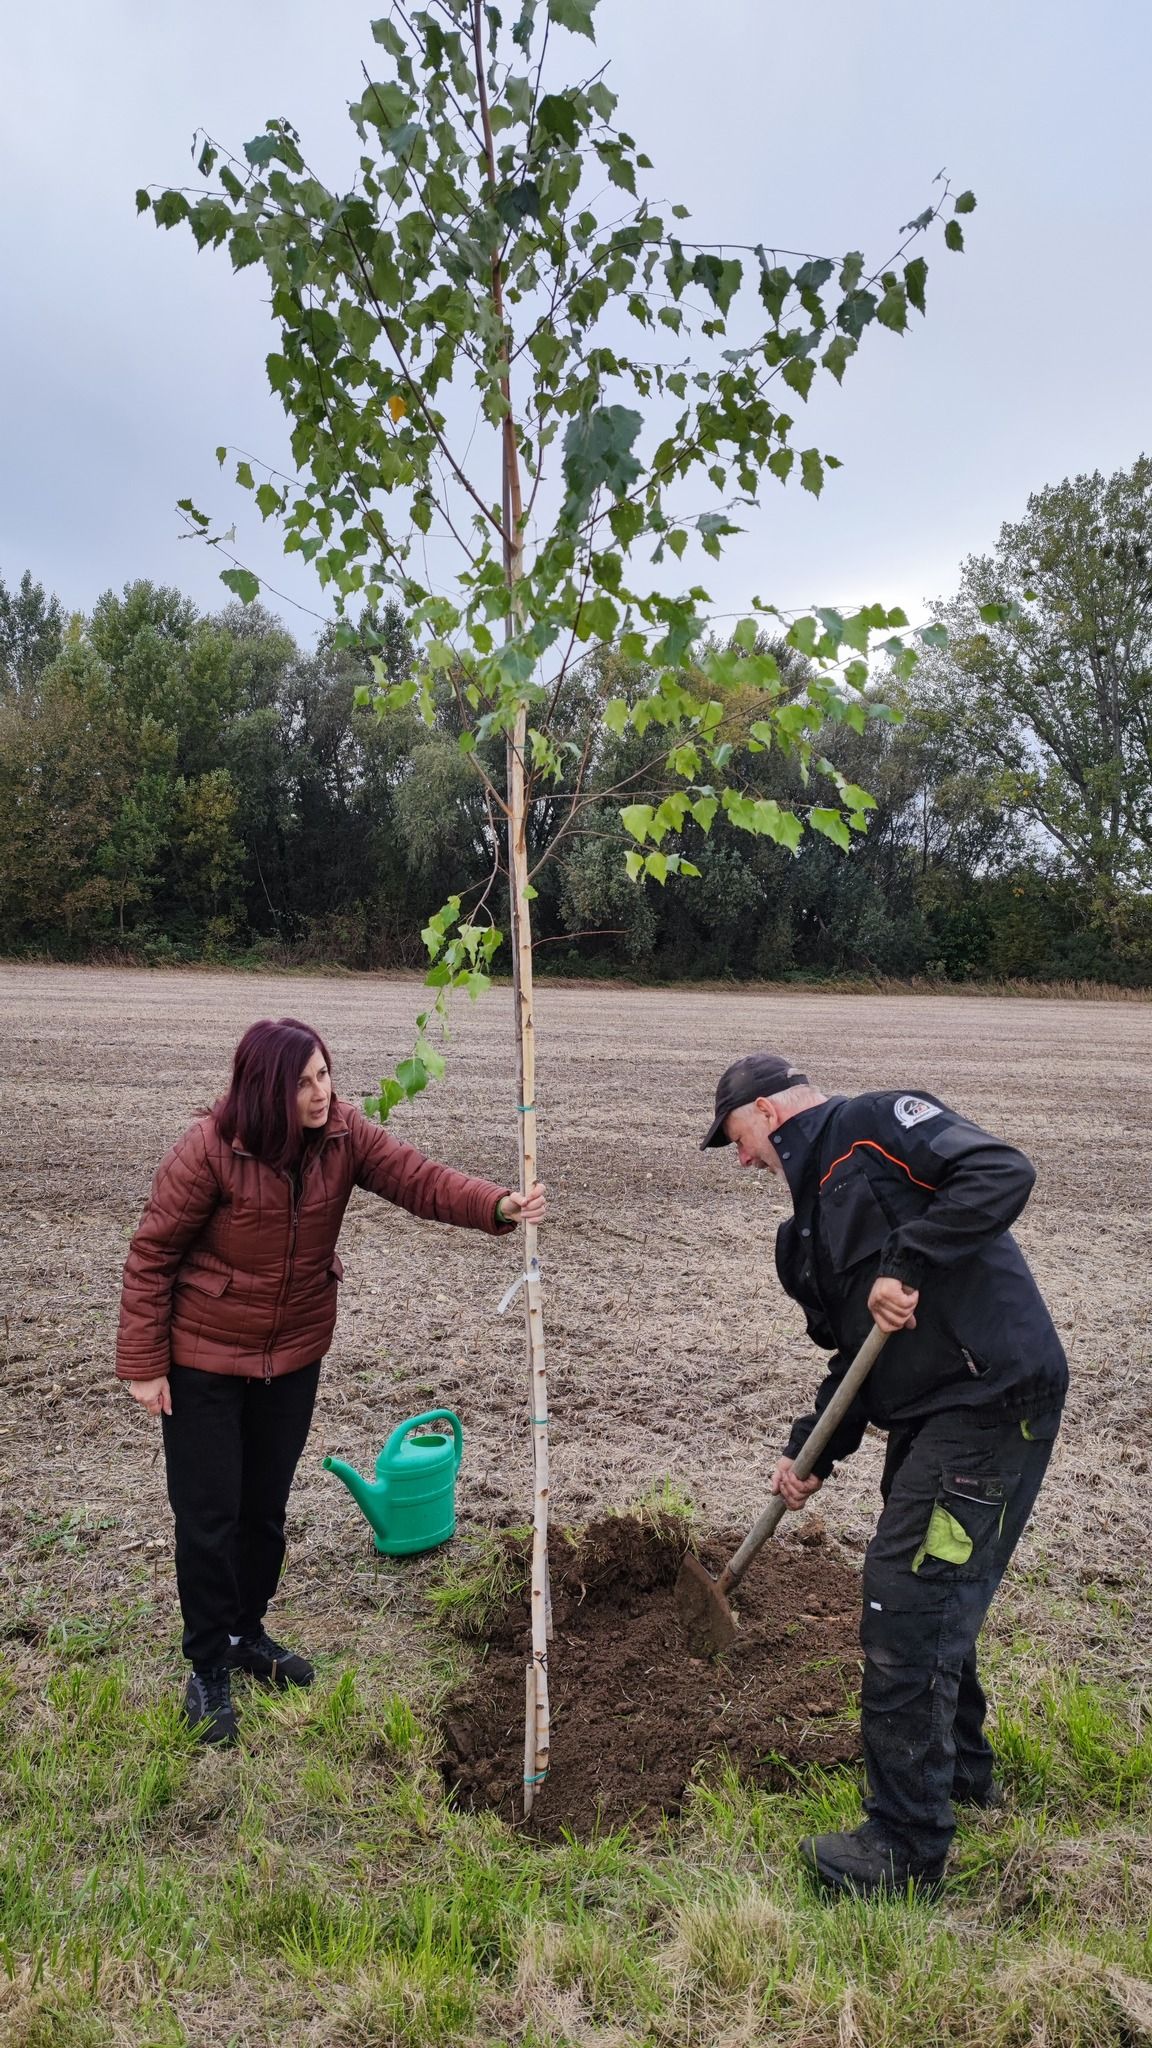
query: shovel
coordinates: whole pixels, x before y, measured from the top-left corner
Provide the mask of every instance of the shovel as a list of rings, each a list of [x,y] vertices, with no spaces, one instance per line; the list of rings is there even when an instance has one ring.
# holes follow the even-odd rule
[[[736,1636],[738,1623],[726,1596],[736,1586],[787,1510],[783,1495],[775,1495],[720,1575],[715,1581],[693,1554],[685,1556],[675,1588],[675,1606],[696,1654],[703,1655],[724,1650]],[[795,1478],[807,1478],[868,1375],[889,1334],[874,1326],[794,1461]]]

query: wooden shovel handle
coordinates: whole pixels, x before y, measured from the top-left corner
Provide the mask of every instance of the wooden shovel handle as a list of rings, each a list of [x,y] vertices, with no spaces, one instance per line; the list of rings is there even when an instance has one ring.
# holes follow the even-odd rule
[[[818,1419],[794,1462],[793,1475],[800,1480],[808,1477],[863,1384],[889,1335],[875,1325],[842,1379],[836,1392]],[[782,1494],[774,1496],[720,1576],[716,1586],[724,1594],[740,1580],[749,1564],[775,1529],[788,1508]]]

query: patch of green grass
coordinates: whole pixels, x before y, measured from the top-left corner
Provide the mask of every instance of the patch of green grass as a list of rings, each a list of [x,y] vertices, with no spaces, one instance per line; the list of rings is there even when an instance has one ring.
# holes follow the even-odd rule
[[[686,1547],[700,1527],[700,1519],[696,1505],[685,1489],[669,1474],[651,1485],[630,1508],[622,1511],[649,1523],[663,1534],[669,1523],[681,1525]]]
[[[33,1689],[8,1674],[0,1747],[0,2036],[5,2048],[202,2048],[203,2041],[306,2039],[312,2048],[496,2048],[714,2048],[1134,2048],[1152,2041],[1152,1750],[1140,1711],[1121,1694],[1004,1650],[996,1683],[1006,1702],[994,1732],[1013,1800],[1006,1812],[964,1819],[949,1888],[939,1901],[829,1902],[810,1885],[796,1854],[800,1835],[856,1825],[860,1787],[853,1771],[794,1771],[788,1790],[769,1792],[718,1766],[692,1786],[683,1816],[646,1841],[627,1832],[542,1846],[492,1817],[456,1812],[441,1792],[426,1705],[398,1691],[386,1663],[322,1674],[311,1691],[292,1695],[237,1688],[245,1742],[235,1753],[203,1753],[180,1723],[172,1674],[102,1659],[53,1657]]]
[[[454,1556],[446,1561],[439,1583],[429,1589],[427,1597],[437,1622],[462,1635],[479,1638],[510,1597],[523,1591],[528,1581],[527,1547],[532,1536],[530,1527],[515,1527],[495,1535],[487,1534],[467,1539],[460,1547],[459,1560]]]

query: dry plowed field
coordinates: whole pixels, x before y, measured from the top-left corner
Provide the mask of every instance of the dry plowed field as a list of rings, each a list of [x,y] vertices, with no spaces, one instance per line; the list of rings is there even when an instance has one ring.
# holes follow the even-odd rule
[[[1001,1612],[1088,1658],[1109,1587],[1130,1595],[1149,1565],[1151,1007],[1135,1003],[759,993],[655,993],[606,988],[545,988],[539,1002],[542,1162],[553,1208],[543,1241],[551,1382],[554,1516],[572,1525],[635,1499],[668,1474],[696,1499],[710,1528],[734,1529],[757,1512],[777,1445],[818,1379],[819,1357],[775,1281],[771,1252],[782,1192],[771,1176],[740,1173],[730,1151],[699,1154],[717,1071],[754,1046],[789,1051],[827,1091],[927,1087],[1024,1148],[1039,1165],[1038,1187],[1019,1231],[1071,1355],[1072,1391],[1065,1433]],[[45,1639],[147,1650],[177,1663],[178,1618],[157,1430],[111,1377],[120,1268],[156,1162],[193,1114],[218,1094],[239,1032],[258,1015],[301,1014],[329,1038],[339,1091],[356,1100],[407,1048],[421,992],[416,981],[6,967],[0,971],[0,1232],[0,1629],[32,1682]],[[317,1651],[395,1651],[398,1675],[437,1560],[377,1561],[350,1497],[320,1466],[327,1451],[367,1468],[397,1420],[443,1402],[459,1410],[467,1439],[458,1497],[462,1527],[524,1521],[531,1495],[519,1310],[495,1312],[516,1267],[516,1244],[420,1222],[358,1193],[340,1241],[346,1272],[338,1330],[293,1502],[290,1558],[279,1609],[285,1631]],[[514,1175],[516,1104],[507,990],[458,1017],[447,1079],[396,1116],[395,1130],[436,1157],[503,1181]],[[832,1555],[853,1566],[869,1529],[883,1445],[873,1434],[820,1499]],[[1121,1652],[1116,1678],[1148,1670],[1139,1622]]]

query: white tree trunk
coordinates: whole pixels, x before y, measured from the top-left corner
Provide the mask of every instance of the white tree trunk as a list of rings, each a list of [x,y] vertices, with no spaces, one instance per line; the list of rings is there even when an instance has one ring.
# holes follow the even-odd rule
[[[525,1321],[534,1465],[534,1498],[531,1585],[532,1653],[526,1688],[530,1725],[525,1734],[524,1816],[528,1819],[549,1765],[550,1721],[548,1674],[548,1643],[551,1632],[548,1559],[549,1497],[548,1395],[541,1288],[536,1226],[524,1225]],[[508,747],[509,872],[514,960],[514,986],[519,1104],[521,1189],[526,1191],[537,1177],[537,1117],[535,1099],[535,1023],[524,760],[527,738],[527,706],[522,703]]]

